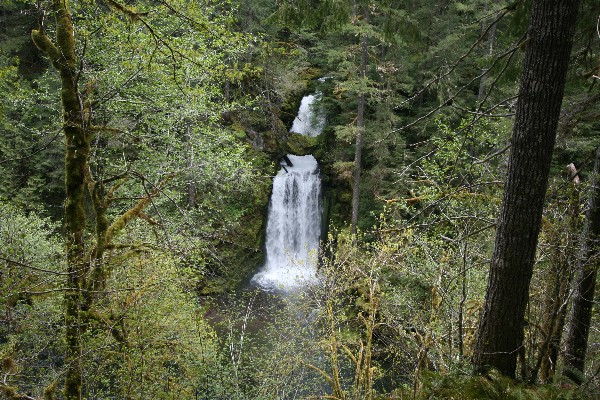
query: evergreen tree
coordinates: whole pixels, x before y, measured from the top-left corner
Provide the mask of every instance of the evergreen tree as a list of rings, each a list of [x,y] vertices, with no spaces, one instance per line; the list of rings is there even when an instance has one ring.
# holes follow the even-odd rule
[[[481,318],[473,362],[478,369],[496,368],[503,374],[511,377],[515,376],[517,357],[523,345],[524,315],[527,301],[550,166],[568,66],[579,2],[575,1],[567,3],[553,0],[533,1],[524,68],[519,94],[511,144],[511,152],[502,209],[497,225],[497,233],[483,312]]]

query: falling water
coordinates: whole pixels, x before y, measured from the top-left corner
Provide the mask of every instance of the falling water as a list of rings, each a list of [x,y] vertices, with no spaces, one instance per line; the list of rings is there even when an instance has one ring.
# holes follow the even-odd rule
[[[305,96],[301,101],[301,104],[297,115],[293,122],[290,132],[297,133],[311,137],[318,136],[322,131],[324,126],[325,120],[322,116],[314,113],[311,106],[320,94],[319,92],[318,94]]]
[[[321,183],[317,161],[312,155],[301,156],[287,155],[292,165],[282,162],[282,168],[274,179],[267,224],[266,241],[266,262],[262,269],[253,277],[252,282],[268,290],[290,291],[317,282],[317,263],[321,221],[321,212],[320,201]],[[293,124],[291,131],[309,136],[317,136],[323,129],[324,119],[313,114],[311,106],[316,97],[311,95],[303,98],[298,115]]]

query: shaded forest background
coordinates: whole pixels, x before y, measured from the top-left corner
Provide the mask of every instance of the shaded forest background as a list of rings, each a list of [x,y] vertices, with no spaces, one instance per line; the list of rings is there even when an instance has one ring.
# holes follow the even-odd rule
[[[85,399],[476,398],[596,398],[600,393],[600,359],[596,284],[598,219],[595,178],[600,166],[600,68],[599,5],[593,0],[581,0],[544,200],[531,280],[513,376],[506,377],[494,369],[476,372],[472,366],[508,168],[519,88],[529,44],[530,11],[545,1],[468,0],[464,1],[327,0],[247,1],[44,1],[6,0],[0,7],[0,320],[1,395],[8,399]],[[289,301],[243,287],[263,260],[263,240],[271,184],[282,155],[312,153],[322,167],[324,224],[320,262],[321,282]],[[303,95],[319,93],[314,112],[327,118],[324,133],[314,139],[288,132]],[[581,298],[591,320],[581,320],[571,304]]]

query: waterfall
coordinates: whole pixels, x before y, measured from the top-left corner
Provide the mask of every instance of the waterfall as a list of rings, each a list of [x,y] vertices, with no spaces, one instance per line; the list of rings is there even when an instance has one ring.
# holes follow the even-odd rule
[[[314,113],[311,106],[321,93],[317,93],[314,95],[310,95],[306,96],[301,100],[301,104],[297,115],[293,122],[290,132],[297,133],[311,137],[318,136],[322,131],[326,120],[320,115]]]
[[[321,207],[320,203],[321,187],[318,163],[312,155],[301,156],[287,155],[291,165],[282,162],[283,166],[274,179],[268,214],[266,237],[266,262],[259,272],[252,278],[252,282],[267,290],[291,291],[317,282],[317,266],[321,221]],[[316,136],[321,133],[325,120],[312,112],[311,105],[316,99],[316,95],[310,95],[303,98],[298,114],[290,131],[309,136]]]

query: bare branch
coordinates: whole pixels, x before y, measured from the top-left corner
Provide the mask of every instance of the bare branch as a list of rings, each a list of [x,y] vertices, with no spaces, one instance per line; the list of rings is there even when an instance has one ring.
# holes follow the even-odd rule
[[[67,273],[63,273],[56,271],[49,270],[22,263],[21,262],[10,259],[0,256],[0,260],[4,261],[10,264],[14,264],[19,266],[25,268],[41,272],[47,273],[55,275],[70,275]]]

